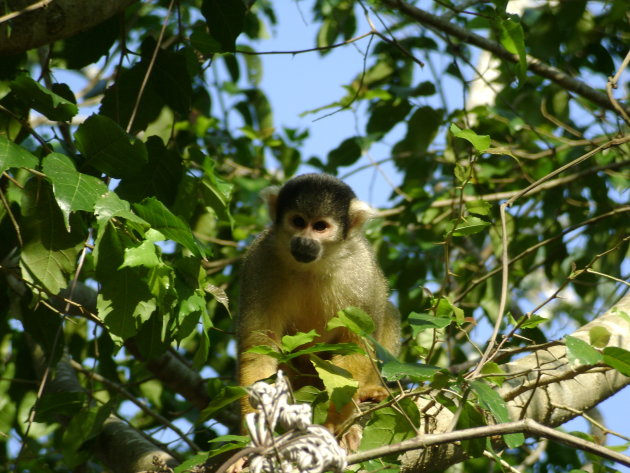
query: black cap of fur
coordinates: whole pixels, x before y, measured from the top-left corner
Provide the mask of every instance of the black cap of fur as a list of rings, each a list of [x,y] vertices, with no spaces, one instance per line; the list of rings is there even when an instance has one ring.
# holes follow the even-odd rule
[[[350,222],[349,215],[350,202],[357,197],[352,189],[346,184],[337,178],[326,174],[311,173],[298,176],[287,181],[281,189],[278,196],[277,205],[276,223],[280,224],[286,211],[292,209],[297,209],[311,218],[330,216],[342,224],[344,237],[347,236]]]

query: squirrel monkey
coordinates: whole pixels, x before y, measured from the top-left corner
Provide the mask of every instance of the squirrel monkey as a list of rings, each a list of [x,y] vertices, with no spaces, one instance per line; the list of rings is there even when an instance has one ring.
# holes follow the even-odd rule
[[[240,385],[249,386],[278,372],[278,362],[270,356],[246,352],[256,345],[276,346],[284,335],[315,330],[319,336],[313,342],[355,342],[361,346],[357,336],[345,328],[326,329],[327,324],[340,310],[354,306],[362,309],[374,319],[376,340],[396,356],[400,347],[400,323],[398,311],[388,300],[388,286],[363,233],[363,224],[373,216],[373,211],[366,203],[359,201],[350,187],[335,177],[323,174],[305,174],[289,180],[284,186],[265,189],[262,194],[268,206],[272,225],[256,239],[246,254],[243,267],[238,328]],[[359,385],[355,398],[359,402],[369,400],[381,401],[388,393],[368,357],[362,354],[332,355],[330,362],[350,372]],[[294,387],[321,384],[311,363],[297,357],[293,367],[282,367]],[[352,414],[353,406],[352,402],[338,412],[332,405],[325,426],[336,433]],[[242,414],[253,411],[247,399],[243,399]]]

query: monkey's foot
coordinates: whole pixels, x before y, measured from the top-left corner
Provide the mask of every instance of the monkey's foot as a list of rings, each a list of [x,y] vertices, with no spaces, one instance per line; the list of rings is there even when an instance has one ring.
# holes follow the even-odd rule
[[[361,402],[371,401],[372,402],[380,402],[387,398],[389,395],[388,391],[382,386],[374,385],[366,385],[359,388],[357,394],[358,401]]]
[[[341,447],[345,449],[349,453],[358,451],[361,443],[363,430],[361,426],[356,424],[351,426],[348,430],[342,437],[339,443]]]

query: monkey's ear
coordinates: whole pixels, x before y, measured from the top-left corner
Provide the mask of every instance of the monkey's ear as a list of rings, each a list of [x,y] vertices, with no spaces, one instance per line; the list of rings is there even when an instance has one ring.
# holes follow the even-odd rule
[[[261,198],[264,200],[267,206],[271,221],[275,223],[277,214],[277,203],[280,187],[278,186],[271,186],[262,190],[260,193]]]
[[[353,199],[350,204],[349,211],[349,228],[350,232],[359,230],[360,231],[365,223],[376,215],[376,211],[366,203],[357,199]]]

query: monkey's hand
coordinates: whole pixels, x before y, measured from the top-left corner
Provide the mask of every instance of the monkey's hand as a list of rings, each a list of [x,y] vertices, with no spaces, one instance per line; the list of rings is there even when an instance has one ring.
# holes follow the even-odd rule
[[[366,385],[364,386],[360,386],[357,392],[356,397],[359,403],[368,401],[377,403],[382,401],[387,398],[389,394],[386,388],[382,386],[376,385]]]

